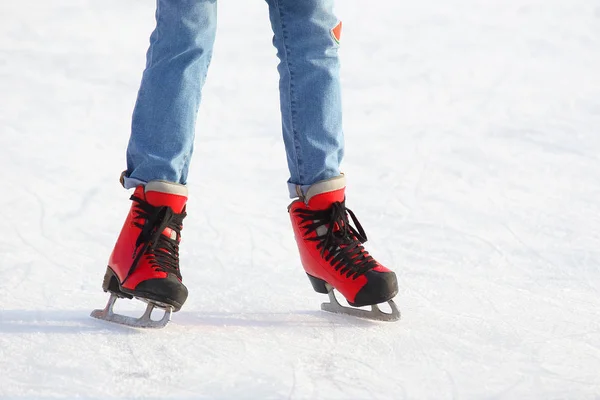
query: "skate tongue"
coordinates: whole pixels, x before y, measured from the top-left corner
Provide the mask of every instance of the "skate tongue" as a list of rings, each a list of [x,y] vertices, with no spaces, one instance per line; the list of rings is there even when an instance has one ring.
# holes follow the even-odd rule
[[[344,175],[343,175],[326,180],[318,182],[309,187],[305,195],[305,201],[309,208],[315,210],[323,210],[329,208],[333,202],[343,202],[345,198],[345,188],[346,184]]]
[[[154,206],[167,206],[172,208],[175,213],[179,214],[182,212],[187,200],[188,191],[186,186],[164,181],[149,181],[145,187],[145,196],[147,202]]]
[[[315,210],[324,210],[328,208],[335,202],[343,202],[345,198],[345,189],[343,188],[338,190],[331,192],[324,193],[313,196],[308,202],[308,208]]]

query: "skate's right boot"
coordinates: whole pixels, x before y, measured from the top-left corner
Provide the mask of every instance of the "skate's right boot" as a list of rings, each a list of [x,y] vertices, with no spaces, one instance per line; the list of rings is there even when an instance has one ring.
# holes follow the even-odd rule
[[[366,234],[353,212],[345,206],[345,176],[341,176],[315,183],[298,199],[292,202],[288,209],[290,216],[303,267],[315,291],[329,296],[330,302],[322,304],[322,309],[329,312],[342,313],[369,319],[385,321],[397,321],[400,317],[400,313],[392,299],[398,292],[398,285],[395,273],[377,262],[366,250],[363,246],[367,239]],[[340,305],[335,296],[334,289],[340,292],[346,299],[352,308]],[[388,303],[392,312],[384,312],[378,307],[379,303]],[[371,311],[358,308],[370,305]]]
[[[185,206],[187,199],[187,188],[181,185],[164,181],[152,181],[143,186],[138,186],[131,198],[132,205],[110,258],[103,283],[103,291],[112,293],[105,310],[94,310],[92,317],[137,327],[164,327],[170,319],[171,311],[179,311],[187,298],[188,292],[182,281],[179,265],[179,245],[181,238],[182,222],[186,215]],[[137,298],[148,303],[147,311],[138,319],[113,313],[112,308],[117,298],[133,298]],[[165,316],[159,321],[150,320],[150,315],[155,307],[165,309]]]

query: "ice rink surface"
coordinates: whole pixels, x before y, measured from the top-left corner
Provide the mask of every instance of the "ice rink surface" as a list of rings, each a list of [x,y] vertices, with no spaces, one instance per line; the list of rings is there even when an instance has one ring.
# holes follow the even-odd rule
[[[287,170],[280,128],[275,51],[264,1],[220,1],[218,39],[199,117],[195,155],[189,178],[190,197],[182,244],[182,272],[191,297],[163,331],[144,331],[111,325],[89,318],[90,310],[104,306],[108,296],[100,290],[106,262],[130,204],[117,179],[124,167],[130,120],[154,20],[154,3],[140,0],[4,0],[0,2],[0,363],[0,399],[581,399],[600,400],[600,4],[590,0],[339,1],[337,12],[344,25],[341,51],[347,152],[343,167],[348,179],[347,204],[358,216],[369,237],[367,247],[378,260],[398,272],[402,320],[396,323],[378,323],[323,313],[318,306],[327,297],[313,291],[301,268],[287,213]],[[120,312],[142,313],[141,302],[121,301]]]

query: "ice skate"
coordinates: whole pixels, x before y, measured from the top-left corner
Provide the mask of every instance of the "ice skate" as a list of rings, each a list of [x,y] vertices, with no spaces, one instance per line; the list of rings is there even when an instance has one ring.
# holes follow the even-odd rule
[[[395,273],[381,265],[364,249],[363,244],[368,238],[353,212],[345,207],[345,178],[342,176],[316,183],[308,189],[306,195],[292,203],[288,208],[300,254],[302,264],[315,291],[324,294],[328,294],[330,302],[322,304],[321,308],[326,311],[347,314],[363,318],[385,321],[394,321],[400,319],[400,312],[392,299],[399,292]],[[350,307],[340,305],[335,296],[334,289],[340,292],[346,299]],[[377,305],[382,303],[388,303],[391,309],[389,313],[383,312]],[[371,306],[370,311],[359,308],[363,306]],[[349,215],[355,226],[350,226]]]
[[[93,310],[91,317],[135,327],[152,328],[162,328],[169,322],[171,313],[179,310],[187,299],[188,292],[182,281],[179,265],[179,245],[181,238],[182,222],[186,215],[185,206],[187,199],[187,188],[181,185],[163,181],[152,181],[144,186],[138,186],[131,198],[132,205],[113,251],[110,257],[103,283],[103,290],[112,294],[104,310]],[[112,311],[117,298],[126,298],[130,299],[134,297],[149,304],[140,319],[117,314]],[[159,320],[151,320],[151,313],[156,308],[164,310],[164,316]]]

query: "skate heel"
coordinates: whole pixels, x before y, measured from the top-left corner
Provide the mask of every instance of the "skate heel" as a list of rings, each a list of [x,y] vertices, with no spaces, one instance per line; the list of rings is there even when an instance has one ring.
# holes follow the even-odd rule
[[[114,293],[118,297],[123,298],[127,298],[131,299],[133,296],[122,292],[120,289],[118,279],[117,277],[110,267],[107,267],[102,286],[104,291],[107,292]]]
[[[312,285],[314,290],[318,293],[324,294],[328,294],[331,290],[327,287],[330,286],[323,280],[307,274],[308,278]]]

